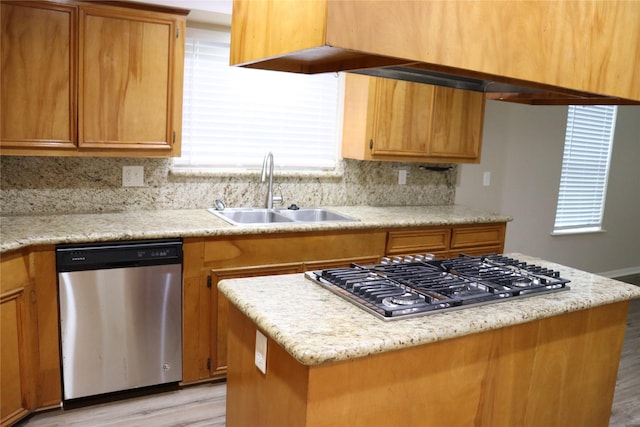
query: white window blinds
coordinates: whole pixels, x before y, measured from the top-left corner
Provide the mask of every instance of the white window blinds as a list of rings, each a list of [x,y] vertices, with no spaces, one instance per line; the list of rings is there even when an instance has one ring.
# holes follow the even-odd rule
[[[617,106],[569,106],[560,187],[554,228],[554,232],[579,232],[596,231],[601,229],[606,195],[606,191],[617,110]]]
[[[269,151],[274,153],[276,167],[307,170],[335,168],[339,142],[338,124],[339,104],[339,78],[336,74],[308,75],[229,67],[229,34],[189,28],[187,33],[185,59],[182,157],[173,160],[176,167],[254,168],[260,167],[265,154]]]

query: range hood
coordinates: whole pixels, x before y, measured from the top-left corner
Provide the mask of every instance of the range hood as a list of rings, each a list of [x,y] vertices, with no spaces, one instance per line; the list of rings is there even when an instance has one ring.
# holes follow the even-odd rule
[[[450,73],[431,71],[420,64],[413,64],[413,68],[411,65],[370,68],[349,71],[352,73],[413,82],[486,93],[489,99],[535,105],[563,105],[567,104],[578,105],[640,105],[640,101],[636,101],[595,94],[590,94],[574,91],[564,88],[548,87],[544,89],[531,82],[524,82],[518,83],[508,82],[503,78],[497,77],[475,78],[462,76]]]
[[[231,65],[310,74],[341,71],[483,92],[487,93],[487,98],[531,104],[640,104],[640,46],[627,40],[640,40],[640,2],[600,1],[508,1],[420,0],[339,0],[292,1],[280,0],[234,0],[232,20]]]

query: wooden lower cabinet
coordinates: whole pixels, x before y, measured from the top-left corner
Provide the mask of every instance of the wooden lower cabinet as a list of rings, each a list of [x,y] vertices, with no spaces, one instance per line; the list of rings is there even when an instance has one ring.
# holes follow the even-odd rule
[[[0,296],[0,326],[2,350],[0,354],[1,380],[1,415],[2,425],[7,425],[27,415],[34,406],[35,401],[34,364],[35,345],[33,333],[34,328],[32,302],[33,283],[29,273],[29,256],[22,253],[14,253],[4,258],[1,265],[2,285]]]
[[[217,285],[220,280],[235,278],[288,274],[298,273],[302,272],[302,265],[299,263],[290,264],[222,269],[212,269],[210,272],[211,294],[211,313],[210,366],[210,375],[215,376],[226,373],[227,367],[227,344],[228,312],[229,302],[217,289]]]
[[[346,266],[353,262],[364,264],[377,263],[384,252],[386,239],[386,229],[357,231],[292,233],[240,236],[229,236],[217,238],[185,238],[183,248],[185,257],[184,270],[183,383],[194,383],[226,375],[227,358],[228,301],[217,292],[217,283],[221,280],[233,278],[298,273],[308,270]]]
[[[380,256],[370,256],[333,260],[324,260],[299,263],[220,269],[211,269],[210,274],[211,279],[207,279],[211,284],[211,294],[212,298],[211,305],[212,334],[210,342],[210,353],[211,357],[210,368],[210,375],[215,376],[227,373],[227,338],[229,301],[217,289],[217,285],[220,280],[237,278],[289,274],[299,273],[310,270],[344,267],[352,263],[357,263],[363,265],[374,264],[379,261]]]
[[[380,229],[355,231],[291,233],[232,236],[224,236],[213,238],[185,238],[184,243],[184,286],[183,383],[194,383],[224,376],[227,371],[227,361],[228,301],[217,292],[217,285],[220,280],[233,278],[300,273],[304,271],[347,266],[353,262],[364,265],[377,263],[381,256],[398,256],[420,253],[434,253],[439,258],[445,258],[458,251],[473,254],[497,253],[503,251],[506,223],[472,225],[421,227],[394,230]]]
[[[465,336],[344,361],[308,366],[301,364],[268,336],[266,374],[256,369],[254,361],[256,325],[235,306],[230,307],[229,356],[226,426],[300,427],[347,426],[353,427],[420,426],[476,426],[587,427],[608,425],[619,359],[624,338],[629,301],[625,301]]]
[[[0,363],[1,426],[9,425],[24,417],[35,409],[58,405],[61,401],[61,394],[57,298],[56,291],[55,255],[53,246],[42,246],[3,254],[0,266],[0,324],[1,342]]]

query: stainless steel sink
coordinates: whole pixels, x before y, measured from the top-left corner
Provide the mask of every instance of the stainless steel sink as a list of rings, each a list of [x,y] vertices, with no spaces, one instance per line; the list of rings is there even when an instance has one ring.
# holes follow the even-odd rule
[[[262,224],[285,223],[290,223],[294,222],[292,219],[282,215],[272,209],[256,208],[229,208],[222,210],[208,209],[209,212],[234,225],[251,225]]]
[[[222,210],[217,210],[211,207],[208,211],[233,225],[245,225],[284,224],[307,223],[345,221],[359,221],[358,219],[323,208],[304,208],[296,210],[280,209],[252,208],[229,208]]]
[[[339,221],[358,221],[358,219],[323,208],[302,208],[297,210],[278,210],[280,214],[299,222],[316,222]]]

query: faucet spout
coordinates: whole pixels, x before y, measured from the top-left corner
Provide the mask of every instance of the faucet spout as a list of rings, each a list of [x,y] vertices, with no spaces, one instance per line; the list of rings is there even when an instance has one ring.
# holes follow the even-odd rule
[[[261,178],[261,182],[265,182],[268,175],[268,188],[265,203],[265,207],[269,209],[273,209],[273,203],[274,199],[273,194],[273,175],[274,161],[272,152],[268,152],[265,156],[263,162]]]

